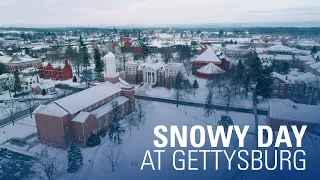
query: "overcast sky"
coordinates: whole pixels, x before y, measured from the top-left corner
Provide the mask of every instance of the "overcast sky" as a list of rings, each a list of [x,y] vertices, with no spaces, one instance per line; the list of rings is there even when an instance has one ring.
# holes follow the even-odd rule
[[[0,0],[0,24],[32,24],[55,25],[116,25],[139,24],[149,25],[162,24],[187,24],[218,23],[265,22],[282,22],[305,21],[320,21],[320,4],[319,0]]]

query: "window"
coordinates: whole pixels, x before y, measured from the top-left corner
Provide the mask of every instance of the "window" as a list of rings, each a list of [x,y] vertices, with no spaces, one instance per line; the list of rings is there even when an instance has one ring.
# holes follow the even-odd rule
[[[284,89],[284,84],[281,84],[281,89]]]
[[[288,89],[292,89],[292,85],[290,85],[289,84]]]
[[[105,127],[108,123],[108,115],[107,113],[104,117],[104,119]]]
[[[101,129],[101,123],[100,119],[98,119],[97,124],[97,128],[100,129]]]
[[[281,89],[280,94],[281,95],[283,95],[283,91]]]
[[[285,122],[287,126],[291,125],[291,121],[287,121]]]
[[[79,140],[81,140],[81,136],[79,136]]]

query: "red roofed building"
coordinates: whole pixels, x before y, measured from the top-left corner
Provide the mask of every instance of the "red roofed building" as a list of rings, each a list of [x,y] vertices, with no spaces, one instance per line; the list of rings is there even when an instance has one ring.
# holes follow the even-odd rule
[[[50,79],[65,80],[69,79],[73,77],[72,70],[71,66],[69,64],[66,59],[65,64],[53,64],[45,62],[40,65],[39,69],[41,78]]]
[[[208,48],[200,55],[195,59],[194,58],[192,66],[193,68],[193,74],[199,77],[207,77],[208,74],[205,75],[207,76],[203,76],[199,74],[198,74],[199,72],[197,70],[206,66],[211,63],[224,71],[228,71],[230,67],[230,63],[229,61],[225,59],[223,55],[219,56],[210,48]]]

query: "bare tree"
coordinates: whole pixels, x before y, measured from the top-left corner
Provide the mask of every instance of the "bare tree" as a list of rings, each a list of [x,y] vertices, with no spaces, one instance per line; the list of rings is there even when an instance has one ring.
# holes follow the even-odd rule
[[[134,121],[134,122],[137,127],[137,129],[139,129],[141,124],[144,124],[146,119],[146,115],[147,115],[151,108],[152,107],[150,102],[148,101],[143,100],[139,99],[136,99],[135,102],[135,109],[133,113]]]
[[[192,70],[192,62],[188,61],[184,61],[184,64],[183,62],[185,70],[188,76],[191,74]]]
[[[29,112],[31,118],[32,118],[32,114],[33,112],[39,104],[39,102],[37,100],[35,95],[33,94],[28,94],[28,95],[23,97],[23,102],[24,100],[25,105],[27,108]]]
[[[1,108],[7,117],[9,118],[13,125],[15,125],[14,122],[15,121],[17,112],[21,109],[20,105],[18,101],[15,99],[13,98],[11,99],[4,103],[5,104],[1,106]]]
[[[211,74],[213,75],[209,75],[206,85],[206,87],[210,90],[211,90],[215,87],[218,88],[219,92],[221,92],[221,88],[225,85],[227,78],[225,74]]]
[[[61,154],[62,154],[61,150],[57,149],[53,149],[52,153],[51,150],[49,153],[48,147],[42,144],[42,148],[40,153],[37,153],[35,158],[34,159],[35,164],[34,166],[35,172],[36,170],[35,176],[40,179],[43,180],[59,180],[64,178],[68,179],[70,179],[65,177],[67,177],[66,168],[66,164],[68,163],[62,162]]]
[[[128,59],[125,53],[122,53],[122,56],[120,57],[121,63],[122,61],[123,70],[125,70],[125,64],[128,60],[126,59]]]
[[[183,100],[187,99],[187,94],[185,90],[185,85],[183,76],[181,72],[177,72],[179,73],[174,77],[171,77],[170,80],[171,83],[173,88],[173,92],[172,99],[173,97],[176,101],[176,107],[178,107],[180,101]]]
[[[227,114],[228,114],[230,107],[236,105],[238,103],[238,99],[234,92],[234,89],[237,87],[231,82],[233,81],[228,81],[226,85],[224,87],[223,85],[223,90],[218,93],[218,98],[220,98],[221,103],[222,103],[226,106],[226,110]]]
[[[136,114],[131,113],[133,114],[129,114],[131,115],[125,117],[125,119],[128,124],[128,125],[130,136],[131,138],[132,131],[132,127],[135,126],[136,126],[136,120],[134,115]]]
[[[123,160],[123,153],[122,149],[114,144],[113,144],[109,146],[108,147],[104,152],[104,156],[106,157],[107,163],[111,168],[112,170],[112,172],[114,172],[116,167],[119,167]]]

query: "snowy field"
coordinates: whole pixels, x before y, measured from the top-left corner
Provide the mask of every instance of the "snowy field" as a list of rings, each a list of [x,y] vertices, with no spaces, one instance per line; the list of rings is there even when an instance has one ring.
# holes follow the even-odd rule
[[[155,137],[153,133],[154,127],[158,125],[167,125],[165,126],[175,125],[179,126],[186,125],[190,126],[197,125],[216,125],[220,117],[226,112],[220,111],[216,111],[216,116],[212,116],[207,118],[203,117],[203,109],[199,108],[179,106],[178,109],[175,105],[152,102],[153,108],[152,113],[148,114],[147,120],[144,125],[141,126],[140,130],[133,129],[131,138],[128,132],[123,136],[123,142],[120,146],[123,152],[124,159],[120,166],[113,173],[104,155],[104,150],[109,148],[110,143],[108,142],[102,147],[97,154],[93,165],[94,169],[93,174],[89,171],[89,180],[104,179],[107,177],[111,179],[136,179],[160,179],[164,175],[173,179],[178,179],[187,177],[190,178],[195,178],[198,174],[191,171],[175,171],[172,167],[172,158],[169,154],[173,152],[174,148],[164,148],[168,156],[164,155],[162,161],[162,167],[165,171],[156,172],[158,171],[152,171],[150,167],[146,167],[143,172],[140,171],[140,167],[146,150],[151,150],[155,149],[153,143]],[[234,121],[234,123],[241,126],[247,125],[254,126],[254,118],[252,114],[230,112],[229,114]],[[213,174],[209,171],[207,172],[201,172],[210,177],[218,177],[222,174],[217,173]],[[265,124],[266,120],[266,116],[260,116],[259,120],[261,124]],[[248,138],[248,144],[253,144],[252,139]],[[195,166],[200,166],[200,163],[195,163]],[[208,144],[205,145],[209,150]],[[157,154],[151,154],[154,156]]]
[[[206,97],[208,93],[208,88],[206,88],[206,84],[207,80],[195,77],[196,76],[191,75],[188,78],[192,85],[195,79],[196,79],[198,83],[199,87],[196,91],[196,93],[194,94],[188,94],[186,98],[183,100],[190,101],[204,103],[206,99]],[[142,92],[147,95],[154,97],[168,98],[173,99],[174,90],[172,89],[170,90],[164,87],[157,87],[148,89],[142,88],[141,89],[140,85],[136,85],[135,87],[137,92]],[[232,106],[248,108],[252,108],[252,94],[250,91],[247,98],[246,99],[244,95],[239,95],[237,96],[237,100],[233,103],[234,105]],[[261,108],[268,108],[269,103],[271,100],[276,101],[280,99],[271,99],[262,101],[260,97],[258,107]],[[218,90],[218,88],[214,88],[214,93],[215,99],[213,99],[213,103],[217,105],[224,105],[218,97],[219,97]]]
[[[78,172],[77,177],[86,177],[93,180],[100,179],[104,179],[107,177],[114,179],[132,179],[132,177],[141,178],[150,173],[141,173],[140,168],[144,155],[146,149],[152,150],[154,149],[153,140],[155,137],[153,134],[154,127],[158,125],[178,125],[176,126],[186,125],[190,126],[195,125],[215,125],[220,118],[221,115],[226,113],[223,111],[216,111],[216,115],[206,118],[203,116],[204,112],[202,108],[179,106],[178,108],[171,104],[155,102],[151,103],[152,109],[147,115],[145,124],[141,126],[139,130],[135,128],[132,129],[132,135],[130,138],[130,133],[127,131],[123,138],[123,142],[120,146],[123,152],[123,161],[119,167],[113,172],[108,164],[104,155],[105,150],[111,145],[108,139],[104,139],[102,144],[98,147],[81,149],[84,156],[84,164]],[[0,129],[1,133],[0,140],[2,143],[8,139],[5,137],[11,138],[16,137],[23,138],[33,133],[36,133],[35,120],[28,116],[18,121],[14,126],[10,124]],[[231,116],[235,123],[241,126],[254,124],[254,118],[252,114],[229,112],[230,117]],[[29,155],[33,155],[41,151],[42,145],[40,144],[26,151],[24,148],[18,148],[7,143],[2,146],[14,151]],[[182,178],[190,172],[177,172],[172,169],[169,170],[164,172],[172,173],[173,177]],[[160,178],[162,174],[160,173],[151,173],[149,178]],[[62,161],[66,162],[66,152],[62,151],[60,156]],[[259,120],[261,124],[265,124],[266,120],[266,116],[260,116]],[[166,167],[166,163],[170,163],[172,167],[171,161],[163,159],[163,167]],[[168,153],[172,151],[172,148],[167,148]],[[55,152],[55,148],[50,148],[50,151]],[[146,167],[146,171],[153,172],[148,170]]]
[[[110,179],[118,180],[135,179],[163,179],[163,176],[173,179],[199,179],[199,173],[203,179],[221,179],[227,175],[232,176],[229,172],[224,169],[228,166],[224,155],[219,155],[219,165],[222,168],[218,171],[213,171],[215,157],[212,155],[207,155],[207,159],[211,159],[207,163],[208,171],[176,171],[172,166],[172,152],[180,147],[172,148],[168,147],[162,148],[167,152],[162,155],[161,166],[162,171],[153,171],[150,166],[146,166],[142,172],[140,169],[146,150],[151,150],[151,154],[155,165],[157,164],[157,154],[152,152],[155,148],[153,142],[156,138],[153,133],[154,129],[157,125],[163,125],[167,126],[174,125],[178,126],[187,125],[187,126],[200,125],[204,126],[209,125],[215,126],[222,115],[226,115],[226,111],[218,111],[210,117],[203,117],[204,111],[202,108],[183,106],[176,107],[175,105],[156,102],[150,103],[151,110],[148,112],[145,123],[141,125],[139,130],[133,126],[131,137],[128,129],[123,137],[123,141],[121,145],[116,146],[122,150],[122,160],[118,167],[115,168],[115,172],[112,172],[111,166],[109,165],[105,155],[106,150],[110,150],[113,145],[108,139],[102,139],[101,145],[93,148],[84,148],[82,151],[84,158],[83,165],[74,176],[77,179],[99,180]],[[15,137],[23,138],[31,133],[36,133],[35,121],[28,116],[17,122],[15,126],[9,125],[0,130],[8,132],[8,138]],[[242,127],[245,125],[250,125],[249,134],[245,140],[247,150],[253,149],[255,145],[252,134],[254,130],[254,117],[252,114],[233,112],[229,112],[229,116],[233,119],[235,125]],[[34,155],[42,150],[42,145],[40,144],[28,150],[20,149],[6,144],[2,146],[14,151],[29,155]],[[65,167],[67,160],[67,152],[59,150],[59,158],[62,164],[60,165]],[[203,154],[199,155],[195,154],[192,158],[198,158],[200,162],[194,162],[192,167],[203,167],[201,162]],[[259,116],[259,124],[266,124],[266,116]],[[212,149],[208,140],[202,149]],[[57,149],[48,147],[51,153],[57,153]],[[309,144],[315,143],[320,148],[319,139],[315,138],[317,140]],[[5,141],[6,139],[1,132],[0,140]],[[226,152],[232,153],[233,147],[229,147]],[[242,173],[242,176],[250,176],[251,174]],[[180,154],[179,158],[187,159]],[[217,149],[226,149],[222,147],[217,147]],[[184,151],[189,150],[189,148],[183,148]],[[315,149],[313,153],[317,153]]]

